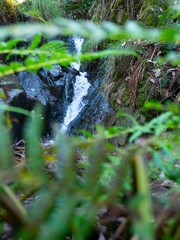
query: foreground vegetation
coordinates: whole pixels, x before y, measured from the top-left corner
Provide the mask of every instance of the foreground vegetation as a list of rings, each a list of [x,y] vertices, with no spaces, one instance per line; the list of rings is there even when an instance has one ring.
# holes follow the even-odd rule
[[[116,126],[105,129],[101,126],[97,126],[97,133],[94,135],[82,130],[83,137],[66,137],[55,127],[54,132],[55,143],[46,147],[40,141],[43,124],[40,116],[43,110],[38,107],[31,113],[23,110],[1,105],[1,109],[12,111],[17,111],[28,116],[28,120],[24,133],[25,145],[11,144],[9,119],[2,111],[0,119],[0,178],[0,201],[1,205],[0,214],[2,226],[2,237],[7,223],[12,227],[10,234],[16,239],[71,239],[159,239],[178,240],[180,236],[180,208],[179,204],[180,182],[179,174],[180,146],[180,108],[178,104],[170,103],[162,104],[156,101],[144,103],[144,112],[153,112],[157,116],[140,125],[130,114],[118,113],[119,117],[128,119],[132,122],[131,127]],[[61,19],[49,24],[45,23],[0,27],[1,35],[0,54],[6,54],[7,61],[14,55],[22,57],[23,62],[11,62],[0,66],[0,76],[2,77],[12,73],[27,70],[37,72],[41,66],[51,68],[54,63],[67,66],[77,58],[68,52],[62,41],[52,41],[42,45],[40,44],[42,36],[54,37],[60,34],[65,35],[80,35],[90,40],[94,50],[100,47],[101,51],[86,52],[80,56],[81,60],[91,60],[106,57],[104,62],[111,62],[111,55],[119,56],[130,55],[136,59],[141,56],[141,51],[134,48],[116,48],[117,42],[129,40],[133,41],[138,40],[161,44],[165,42],[180,44],[180,33],[179,26],[176,20],[179,13],[179,4],[175,9],[166,5],[167,11],[160,16],[161,28],[146,28],[132,20],[120,27],[114,23],[104,22],[100,25],[84,22]],[[179,54],[173,51],[168,52],[166,48],[164,55],[157,59],[158,67],[168,63],[177,66],[180,62]],[[37,14],[48,20],[52,17],[42,3],[40,11],[36,4],[44,1],[27,1],[27,4],[36,5]],[[94,4],[94,19],[100,21],[97,16],[104,20],[104,12],[98,13],[100,8],[110,6],[108,1],[99,1],[100,5]],[[123,135],[128,135],[128,142],[123,146],[113,146],[113,139]],[[23,46],[17,49],[17,45],[26,34],[27,40],[38,33],[25,50]],[[84,6],[82,12],[93,12],[88,1],[84,1]],[[155,182],[159,183],[161,193],[152,190]],[[112,82],[117,80],[114,68],[111,77]],[[69,2],[63,1],[63,9],[67,10]],[[115,21],[116,17],[109,14],[108,19]],[[20,8],[34,10],[25,5]],[[118,1],[114,1],[113,7],[117,7]],[[114,43],[113,48],[107,49],[107,47]],[[74,17],[75,11],[67,17]],[[143,7],[150,2],[144,1]],[[157,8],[156,1],[151,1]],[[21,157],[17,159],[17,152]],[[119,110],[116,104],[115,109]],[[56,0],[53,4],[58,4]]]

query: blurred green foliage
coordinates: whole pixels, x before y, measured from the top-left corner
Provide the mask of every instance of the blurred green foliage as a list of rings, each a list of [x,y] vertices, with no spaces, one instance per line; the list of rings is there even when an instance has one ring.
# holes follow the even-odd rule
[[[10,145],[4,141],[8,134],[2,130],[1,135],[3,150],[1,148],[1,166],[5,163],[7,169],[14,177],[14,183],[16,187],[13,194],[11,188],[1,183],[1,191],[0,198],[1,206],[5,209],[6,213],[11,219],[11,224],[19,227],[17,238],[30,239],[63,239],[67,236],[72,236],[76,239],[86,239],[92,231],[98,211],[103,207],[116,203],[120,204],[120,206],[127,205],[132,213],[134,213],[129,216],[132,228],[131,236],[136,235],[141,239],[156,239],[157,234],[158,225],[152,222],[153,215],[151,198],[149,190],[148,177],[156,168],[156,176],[164,173],[164,179],[169,179],[174,181],[179,187],[179,167],[175,165],[179,158],[180,154],[179,142],[180,116],[177,112],[169,111],[162,114],[150,122],[143,125],[139,125],[133,120],[133,127],[129,129],[121,129],[121,127],[112,127],[106,130],[99,126],[95,135],[85,132],[83,137],[66,137],[57,129],[54,130],[56,139],[53,148],[57,155],[55,163],[56,167],[53,177],[44,170],[46,166],[43,151],[40,145],[41,124],[39,116],[40,112],[37,108],[28,121],[25,137],[26,143],[26,164],[23,169],[14,165],[9,154]],[[109,143],[109,139],[128,133],[132,134],[129,141],[135,141],[135,144],[130,144],[123,148],[118,148]],[[27,211],[22,207],[14,194],[18,194],[21,191],[21,196],[25,196],[23,200],[32,194],[37,197],[30,204]],[[84,164],[78,163],[76,159],[77,151],[82,153],[86,160]],[[128,191],[129,197],[129,204],[124,198]],[[142,135],[151,133],[151,137],[141,138]],[[139,218],[134,219],[133,214],[137,214],[139,214]],[[3,177],[4,171],[1,167],[1,179]],[[178,221],[174,221],[174,227],[176,228]],[[167,235],[162,235],[160,239],[164,239]],[[152,107],[155,105],[150,103],[148,107]],[[1,220],[5,216],[2,211]],[[150,153],[150,159],[145,158]],[[5,129],[4,123],[0,124]],[[79,171],[83,166],[83,172]],[[176,230],[174,234],[179,234]],[[169,239],[174,239],[172,235]],[[35,192],[31,190],[35,188]]]
[[[49,155],[43,147],[40,140],[42,125],[40,118],[41,109],[37,106],[34,112],[30,113],[26,111],[8,107],[4,110],[16,111],[29,116],[24,135],[26,146],[26,160],[23,166],[15,164],[11,151],[10,136],[2,112],[0,118],[0,218],[1,223],[8,222],[16,229],[14,239],[58,240],[67,238],[81,240],[88,239],[91,235],[95,226],[101,220],[96,216],[104,206],[118,205],[120,209],[125,205],[128,209],[128,228],[125,229],[130,239],[150,240],[157,239],[169,239],[176,240],[180,239],[179,225],[180,207],[170,217],[159,219],[156,223],[153,208],[153,204],[149,188],[150,179],[160,178],[163,174],[163,180],[173,180],[173,189],[176,194],[180,192],[179,183],[179,167],[178,163],[180,156],[180,111],[179,106],[172,105],[164,107],[159,103],[145,103],[145,109],[157,108],[160,112],[159,116],[142,125],[136,122],[130,115],[121,113],[121,117],[129,117],[132,122],[132,127],[127,129],[120,126],[107,129],[97,125],[97,131],[95,135],[82,130],[83,136],[69,137],[62,134],[58,129],[54,129],[54,137],[55,141],[51,151],[54,167],[53,172],[49,172],[46,162]],[[141,39],[151,42],[167,42],[180,43],[180,29],[178,23],[159,29],[148,29],[132,21],[127,22],[123,27],[109,22],[104,22],[100,25],[90,22],[73,21],[61,19],[53,23],[45,24],[29,24],[4,27],[0,27],[0,40],[0,54],[7,54],[7,60],[13,55],[20,55],[26,61],[18,62],[12,62],[8,65],[0,65],[0,76],[26,70],[37,72],[40,67],[52,68],[53,63],[65,66],[76,60],[76,56],[70,54],[62,41],[52,41],[40,46],[41,35],[53,37],[60,35],[80,35],[91,40],[95,44],[107,39],[112,40],[128,39],[137,40]],[[129,54],[138,57],[137,53],[133,50],[121,49],[108,49],[100,52],[84,53],[79,57],[82,61],[105,57],[115,54]],[[123,147],[117,147],[110,143],[110,139],[129,133],[129,143]],[[27,49],[15,47],[24,35],[28,38],[35,36]],[[170,61],[179,64],[179,57],[177,53]],[[10,185],[5,185],[5,179],[10,177],[13,179]],[[167,204],[166,208],[170,209],[174,202]],[[169,61],[168,54],[162,61]],[[23,207],[26,199],[29,207]],[[14,40],[5,41],[9,37]],[[80,153],[80,161],[76,159]]]
[[[37,0],[35,1],[31,0],[27,0],[22,4],[17,7],[24,13],[30,14],[32,16],[38,16],[42,18],[42,20],[46,20],[47,21],[53,18],[57,18],[60,17],[60,5],[59,1],[54,0],[48,1],[50,0]]]
[[[100,1],[80,0],[61,0],[60,3],[60,7],[62,16],[64,17],[68,17],[74,19],[86,19],[91,17],[92,13],[91,9],[97,6]]]

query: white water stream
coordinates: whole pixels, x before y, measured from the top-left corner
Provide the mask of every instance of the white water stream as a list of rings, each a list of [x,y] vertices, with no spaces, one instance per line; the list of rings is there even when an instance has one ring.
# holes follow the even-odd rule
[[[90,83],[89,83],[87,78],[86,77],[87,73],[85,72],[80,72],[79,76],[76,76],[76,80],[74,86],[74,94],[72,102],[68,107],[67,109],[66,116],[65,116],[63,124],[61,126],[61,130],[65,133],[71,121],[75,119],[85,105],[84,101],[83,103],[83,98],[87,95],[89,87],[90,87]],[[82,46],[84,39],[78,37],[74,37],[74,41],[77,53],[77,58],[78,60],[78,56],[81,54]],[[80,69],[80,60],[77,61],[79,62],[74,62],[70,65],[74,68],[79,71]]]

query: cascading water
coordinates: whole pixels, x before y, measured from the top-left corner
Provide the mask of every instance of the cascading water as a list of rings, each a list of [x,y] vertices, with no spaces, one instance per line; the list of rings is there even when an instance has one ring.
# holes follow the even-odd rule
[[[74,94],[72,102],[68,107],[67,109],[66,116],[65,116],[63,124],[61,126],[61,130],[65,132],[67,129],[71,121],[75,119],[85,105],[85,103],[83,100],[83,98],[87,95],[89,87],[90,87],[90,83],[89,83],[87,78],[86,77],[87,73],[85,72],[80,72],[79,76],[76,76],[76,80],[74,86]],[[77,59],[81,52],[82,46],[84,39],[78,37],[74,37],[74,43],[76,48],[77,54]],[[74,68],[79,71],[80,69],[80,60],[77,61],[79,62],[74,62],[70,65]]]

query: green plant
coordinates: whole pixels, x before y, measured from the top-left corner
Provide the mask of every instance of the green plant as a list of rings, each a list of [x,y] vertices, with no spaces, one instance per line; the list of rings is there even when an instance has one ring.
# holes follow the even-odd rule
[[[80,0],[79,0],[62,0],[61,3],[61,12],[63,12],[63,16],[66,17],[68,17],[74,19],[86,19],[91,17],[92,11],[93,8],[96,7],[99,1]]]
[[[120,27],[112,23],[105,22],[101,27],[93,23],[87,23],[74,22],[62,19],[62,20],[55,22],[58,24],[50,25],[36,24],[28,26],[21,25],[7,28],[8,27],[1,27],[1,34],[0,39],[4,39],[8,37],[21,37],[26,35],[27,37],[34,33],[38,32],[47,35],[54,36],[59,34],[70,35],[77,34],[88,38],[96,43],[105,39],[117,39],[121,38],[126,39],[130,38],[135,39],[137,38],[148,39],[152,41],[170,41],[179,42],[179,28],[175,25],[170,28],[166,28],[161,30],[153,29],[148,30],[143,28],[134,22],[130,21],[124,27]],[[61,41],[53,41],[46,44],[35,50],[36,47],[38,47],[40,39],[39,34],[34,40],[30,48],[26,50],[22,49],[13,49],[14,47],[20,40],[12,40],[6,43],[2,42],[0,46],[0,54],[14,54],[23,56],[30,55],[26,60],[24,64],[17,62],[10,63],[9,66],[1,65],[0,68],[0,77],[15,72],[27,70],[32,70],[37,71],[41,67],[51,67],[52,64],[58,64],[67,65],[76,60],[76,57],[66,51]],[[124,54],[138,56],[134,51],[113,49],[111,50],[107,50],[84,54],[79,57],[82,60],[90,60],[104,57],[115,54],[120,55]],[[179,61],[179,55],[175,54],[169,58],[168,56],[162,59],[171,61],[178,65]]]
[[[19,62],[12,62],[8,65],[0,65],[0,72],[1,70],[0,76],[4,76],[16,72],[27,70],[29,71],[32,70],[36,73],[39,69],[43,66],[47,68],[52,68],[52,64],[60,64],[64,66],[68,66],[73,61],[78,61],[75,55],[69,53],[66,48],[64,42],[60,41],[52,41],[45,44],[41,46],[37,49],[39,45],[41,38],[41,34],[35,36],[29,48],[25,50],[24,47],[20,49],[13,49],[16,44],[21,41],[19,39],[11,40],[8,42],[0,42],[0,54],[7,54],[6,60],[9,60],[10,56],[15,55],[19,55],[23,58],[25,56],[29,56],[25,59],[24,64]],[[98,58],[114,54],[126,54],[130,55],[139,56],[133,51],[124,49],[120,50],[108,50],[91,53],[86,54],[82,54],[79,58],[82,60],[89,60]]]
[[[180,236],[179,227],[180,217],[179,206],[174,211],[174,206],[176,202],[168,203],[162,211],[162,217],[157,222],[153,210],[153,203],[149,188],[150,179],[148,177],[155,173],[159,175],[163,173],[165,179],[172,180],[176,188],[175,194],[179,194],[179,171],[178,162],[180,155],[180,141],[179,134],[180,124],[179,107],[170,106],[165,109],[158,103],[146,103],[146,108],[156,107],[163,112],[157,117],[144,124],[138,124],[131,115],[121,114],[121,117],[129,117],[132,122],[132,127],[126,128],[119,126],[106,129],[98,125],[96,135],[82,130],[83,137],[67,137],[60,133],[59,129],[54,129],[54,136],[55,142],[50,151],[41,147],[40,140],[42,125],[40,116],[41,110],[38,106],[33,113],[10,107],[1,107],[8,111],[16,111],[29,117],[25,130],[24,136],[26,143],[26,158],[23,166],[14,163],[11,151],[9,132],[4,120],[4,116],[0,114],[0,201],[1,205],[0,218],[2,223],[7,222],[16,228],[14,239],[32,239],[43,240],[73,238],[71,239],[84,240],[91,236],[94,227],[103,222],[98,214],[104,206],[108,207],[115,206],[120,212],[123,220],[115,232],[115,238],[123,234],[130,239],[137,238],[141,240],[166,239],[178,240]],[[77,58],[68,52],[62,41],[52,41],[39,47],[41,35],[56,36],[60,34],[69,35],[77,34],[90,39],[97,43],[103,40],[136,39],[146,40],[155,42],[167,41],[180,42],[179,31],[179,26],[175,25],[171,27],[162,29],[146,29],[131,21],[122,27],[106,22],[101,26],[91,23],[68,21],[62,19],[53,24],[41,24],[0,27],[1,33],[0,54],[7,54],[7,60],[12,54],[22,56],[24,61],[11,63],[6,66],[0,65],[0,77],[15,72],[26,70],[37,72],[41,66],[51,68],[54,63],[66,66]],[[131,49],[114,49],[90,53],[83,53],[80,57],[81,61],[104,57],[115,54],[130,54],[134,56],[139,56]],[[40,34],[35,36],[28,49],[15,48],[20,39],[4,41],[7,37],[21,38],[25,35],[30,36],[38,32]],[[130,134],[129,144],[122,148],[110,144],[109,140],[125,134]],[[50,158],[54,160],[55,168],[53,172],[49,172],[46,160]],[[76,157],[78,152],[85,156],[86,162],[77,161]],[[11,186],[5,185],[5,180],[9,175],[13,178]],[[29,204],[27,210],[23,205],[28,198]],[[31,201],[29,196],[33,196],[35,200]],[[83,166],[83,170],[78,167]]]
[[[53,18],[57,18],[60,17],[60,5],[59,1],[53,0],[54,1],[42,0],[35,0],[37,1],[30,0],[26,0],[23,4],[19,5],[19,7],[24,13],[28,13],[28,14],[42,17],[42,19],[44,19],[47,21]]]
[[[7,132],[1,131],[1,138],[6,146],[1,148],[1,166],[4,166],[13,175],[16,186],[14,193],[22,192],[23,199],[32,194],[38,196],[38,200],[31,204],[31,208],[27,211],[22,207],[20,202],[9,187],[1,184],[0,202],[6,211],[6,216],[11,218],[12,224],[17,225],[20,231],[17,236],[26,239],[57,239],[72,235],[77,239],[84,239],[89,235],[94,223],[97,212],[104,205],[112,204],[115,201],[125,204],[123,197],[127,190],[131,192],[131,200],[128,205],[131,212],[135,214],[139,214],[139,219],[134,219],[133,215],[130,217],[133,229],[132,233],[138,235],[140,239],[153,239],[158,234],[157,230],[161,223],[157,226],[152,223],[152,206],[151,199],[149,194],[146,170],[144,166],[144,154],[148,152],[153,152],[152,157],[152,161],[158,162],[159,167],[165,176],[179,183],[177,169],[175,174],[174,164],[178,160],[179,152],[172,163],[170,159],[174,157],[175,146],[179,147],[178,133],[174,132],[173,137],[170,141],[163,137],[163,133],[168,127],[179,130],[179,116],[166,113],[151,121],[158,124],[147,123],[143,126],[137,126],[135,121],[132,129],[124,129],[112,127],[106,130],[101,127],[98,128],[97,134],[93,136],[86,132],[87,138],[78,137],[72,138],[68,138],[59,133],[56,136],[55,148],[57,153],[57,171],[52,179],[43,169],[45,163],[42,150],[39,144],[40,128],[39,110],[37,109],[30,119],[26,129],[26,144],[27,162],[24,169],[18,168],[9,160],[13,158],[8,153],[8,139],[5,143],[5,136],[8,136]],[[136,145],[130,145],[123,149],[114,147],[113,145],[108,144],[107,140],[130,131],[134,137],[140,136],[139,129],[145,129],[141,133],[149,133],[149,126],[159,134],[148,139],[141,145],[141,142]],[[75,167],[74,162],[75,152],[77,148],[82,150],[87,157],[89,165],[86,165],[83,175],[83,179],[75,177],[79,174]],[[169,162],[167,167],[163,159],[167,154],[167,149]],[[166,125],[159,133],[160,121]],[[110,157],[113,150],[115,157]],[[178,223],[175,219],[174,228]],[[2,213],[0,218],[5,219]],[[129,187],[127,187],[127,179],[129,182]],[[153,150],[158,147],[158,152]],[[134,203],[136,206],[136,212],[134,209]],[[107,163],[107,156],[110,161]],[[87,216],[87,212],[92,212]],[[5,129],[2,122],[1,126]],[[176,231],[174,236],[179,233]]]

